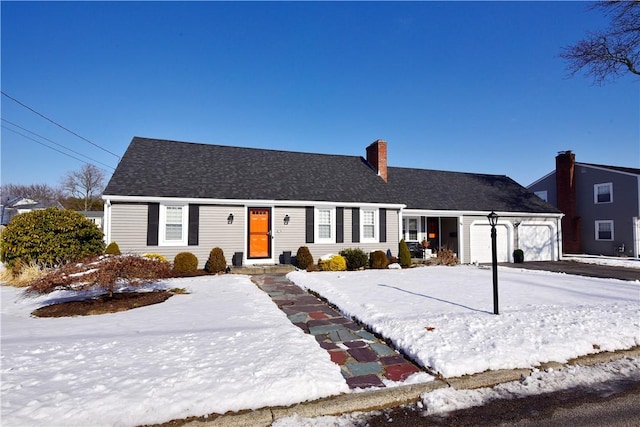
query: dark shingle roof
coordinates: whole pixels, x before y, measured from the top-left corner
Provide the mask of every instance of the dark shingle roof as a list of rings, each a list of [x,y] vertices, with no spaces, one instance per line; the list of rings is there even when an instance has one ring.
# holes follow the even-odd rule
[[[190,143],[134,137],[105,190],[104,195],[226,199],[283,200],[405,204],[412,209],[525,212],[536,213],[560,213],[557,209],[540,199],[506,176],[388,167],[388,183],[384,182],[362,157],[354,156],[318,154]]]
[[[280,200],[391,203],[388,190],[384,182],[362,157],[318,154],[190,143],[134,137],[105,190],[104,195],[148,196],[194,198]]]
[[[615,171],[623,172],[633,174],[640,175],[640,169],[625,167],[615,166],[586,163],[579,162],[578,165],[583,165],[596,167],[605,169],[609,169]]]
[[[432,170],[391,167],[388,170],[388,183],[391,188],[396,200],[400,200],[410,209],[456,210],[463,211],[494,211],[533,213],[561,213],[556,208],[536,196],[507,176],[478,174]]]

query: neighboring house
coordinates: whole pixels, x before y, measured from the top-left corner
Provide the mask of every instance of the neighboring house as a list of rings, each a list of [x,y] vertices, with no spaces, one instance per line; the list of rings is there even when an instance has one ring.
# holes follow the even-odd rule
[[[102,211],[78,211],[84,216],[95,224],[102,230],[103,230],[103,222],[104,212]]]
[[[42,210],[51,207],[55,207],[59,209],[64,209],[61,203],[57,201],[40,202],[27,198],[19,196],[7,196],[2,198],[2,203],[0,203],[0,225],[5,226],[8,224],[15,215],[26,212],[30,212],[36,210]]]
[[[463,263],[491,261],[490,228],[486,217],[493,209],[501,216],[498,226],[498,255],[500,261],[510,261],[515,247],[524,248],[527,259],[558,259],[561,249],[559,234],[561,213],[506,176],[486,175],[387,167],[387,142],[378,140],[366,148],[367,157],[305,153],[180,142],[134,137],[104,192],[104,226],[106,242],[117,242],[122,252],[157,252],[171,259],[180,251],[194,252],[202,267],[213,247],[221,247],[227,259],[237,264],[272,264],[285,261],[302,246],[308,246],[314,258],[346,248],[359,247],[366,251],[381,250],[397,255],[400,238],[415,243],[426,237],[434,249],[447,247],[456,252]]]
[[[576,162],[574,153],[566,151],[556,155],[556,169],[530,185],[528,189],[560,209],[565,215],[562,221],[563,245],[565,253],[582,253],[598,255],[629,256],[639,257],[640,248],[640,169]]]

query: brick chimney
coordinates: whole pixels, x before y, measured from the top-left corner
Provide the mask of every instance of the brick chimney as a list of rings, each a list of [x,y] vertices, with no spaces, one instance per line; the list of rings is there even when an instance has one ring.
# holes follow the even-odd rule
[[[387,142],[379,139],[370,144],[366,149],[366,159],[371,166],[376,170],[378,175],[387,183]]]
[[[581,253],[581,219],[577,212],[576,188],[575,177],[575,154],[570,151],[565,151],[559,153],[556,157],[556,176],[557,206],[565,215],[562,219],[562,227],[563,249],[563,253]]]

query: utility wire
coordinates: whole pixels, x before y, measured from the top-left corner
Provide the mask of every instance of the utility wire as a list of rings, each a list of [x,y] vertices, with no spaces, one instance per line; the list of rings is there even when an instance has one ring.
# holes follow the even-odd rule
[[[4,125],[0,125],[3,128],[14,133],[32,141],[51,149],[64,155],[70,157],[74,159],[82,162],[86,164],[91,164],[84,160],[64,152],[48,145],[28,136],[21,133]],[[110,166],[106,166],[112,170],[116,170]]]
[[[1,94],[27,109],[55,125],[79,138],[104,151],[114,156],[119,159],[121,157],[116,154],[106,149],[84,137],[74,132],[60,124],[42,114],[13,97],[9,95],[3,91],[0,91]]]
[[[3,118],[1,118],[2,121],[7,123],[13,126],[29,133],[33,135],[49,142],[66,150],[81,156],[93,162],[97,163],[114,170],[114,168],[106,164],[89,157],[81,153],[71,149],[50,139],[36,133]],[[3,126],[6,130],[11,130],[9,127]],[[25,138],[26,136],[14,131]],[[30,138],[28,138],[36,142],[38,142]]]

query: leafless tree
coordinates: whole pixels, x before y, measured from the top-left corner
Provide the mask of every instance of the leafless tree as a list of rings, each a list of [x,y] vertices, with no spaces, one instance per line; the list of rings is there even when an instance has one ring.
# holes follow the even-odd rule
[[[589,8],[602,10],[604,14],[611,18],[608,29],[589,32],[587,37],[570,46],[564,48],[560,56],[567,61],[567,69],[571,77],[583,69],[587,76],[593,77],[595,83],[601,85],[628,72],[640,76],[640,0],[609,0],[596,3]]]
[[[63,179],[62,184],[62,189],[72,197],[79,199],[82,203],[81,208],[86,211],[100,196],[104,188],[104,183],[105,177],[103,171],[94,165],[89,164],[85,164],[80,170],[68,172]]]
[[[0,192],[3,202],[6,202],[5,198],[12,197],[22,197],[34,200],[34,201],[49,204],[53,202],[62,202],[64,196],[61,187],[54,187],[46,183],[40,184],[22,185],[9,183],[2,185]]]

